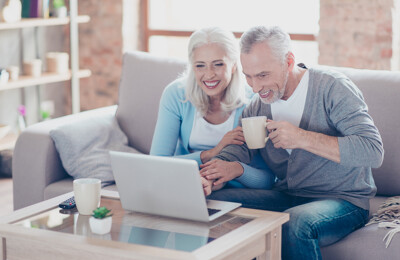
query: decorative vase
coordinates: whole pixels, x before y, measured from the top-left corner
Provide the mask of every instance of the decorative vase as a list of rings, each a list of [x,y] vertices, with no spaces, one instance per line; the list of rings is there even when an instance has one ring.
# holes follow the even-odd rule
[[[100,219],[92,217],[89,220],[90,227],[92,232],[93,233],[97,234],[102,235],[109,233],[111,231],[112,223],[112,216],[101,219]]]
[[[3,8],[0,13],[0,20],[2,20],[9,23],[16,22],[21,20],[22,6],[22,5],[20,0],[9,0],[5,6]]]
[[[61,6],[59,7],[54,9],[55,11],[55,16],[59,18],[63,18],[67,17],[67,10],[66,6]]]

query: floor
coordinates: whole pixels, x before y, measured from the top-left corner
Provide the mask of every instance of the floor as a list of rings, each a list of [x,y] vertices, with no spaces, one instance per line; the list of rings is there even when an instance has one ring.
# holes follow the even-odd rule
[[[0,178],[0,216],[8,215],[9,214],[13,212],[13,193],[12,178]]]

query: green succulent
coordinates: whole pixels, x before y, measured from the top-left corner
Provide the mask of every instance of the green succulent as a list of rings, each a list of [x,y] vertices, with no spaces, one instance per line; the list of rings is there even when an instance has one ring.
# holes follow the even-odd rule
[[[92,215],[94,218],[101,219],[112,216],[112,214],[108,214],[112,211],[110,210],[105,207],[100,207],[98,208],[94,210],[93,209],[93,213]]]
[[[55,9],[65,6],[65,4],[64,0],[53,0],[53,6]]]

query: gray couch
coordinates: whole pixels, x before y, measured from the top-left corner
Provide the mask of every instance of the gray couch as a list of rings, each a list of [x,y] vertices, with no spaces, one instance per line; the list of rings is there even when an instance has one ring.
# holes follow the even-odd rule
[[[19,137],[14,151],[13,166],[14,200],[14,208],[18,209],[72,190],[72,179],[63,168],[59,156],[52,140],[49,135],[49,131],[66,123],[70,124],[78,118],[88,120],[95,114],[115,114],[122,130],[128,137],[129,145],[143,153],[148,153],[156,121],[159,101],[163,88],[184,70],[184,62],[179,60],[159,57],[137,51],[124,54],[122,73],[119,92],[119,105],[115,106],[84,112],[36,124],[26,129]],[[382,167],[373,170],[375,181],[378,188],[378,194],[371,202],[371,213],[375,212],[380,204],[391,196],[400,195],[400,138],[397,133],[400,126],[400,72],[376,71],[345,68],[335,68],[345,73],[356,83],[363,93],[370,110],[372,116],[382,135],[385,151],[385,156]],[[397,259],[400,255],[400,234],[396,235],[387,249],[382,240],[388,230],[379,229],[376,224],[359,229],[335,244],[322,249],[323,258],[337,260],[354,259]],[[115,190],[115,185],[106,188]]]

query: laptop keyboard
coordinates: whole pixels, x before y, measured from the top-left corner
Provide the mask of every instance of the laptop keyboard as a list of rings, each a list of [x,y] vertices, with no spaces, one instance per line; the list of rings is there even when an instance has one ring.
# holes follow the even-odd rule
[[[222,210],[217,209],[214,209],[208,208],[208,212],[209,216],[210,216]]]

